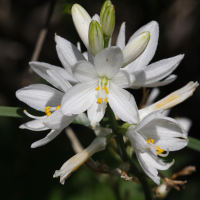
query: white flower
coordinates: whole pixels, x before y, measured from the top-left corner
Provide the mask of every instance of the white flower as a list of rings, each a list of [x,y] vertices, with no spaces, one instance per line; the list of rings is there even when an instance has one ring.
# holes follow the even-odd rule
[[[181,128],[177,121],[171,118],[166,117],[158,116],[162,111],[157,111],[150,114],[143,119],[140,123],[135,126],[130,126],[126,134],[130,141],[132,146],[134,149],[139,162],[141,166],[145,172],[156,184],[160,184],[160,178],[157,170],[167,170],[170,166],[174,164],[174,160],[170,163],[165,163],[157,156],[166,157],[169,153],[169,151],[175,151],[179,150],[183,148],[187,145],[188,141],[187,136],[187,132]],[[168,153],[164,153],[165,150]]]
[[[60,170],[55,171],[55,173],[53,176],[54,178],[60,176],[60,181],[63,185],[66,179],[71,175],[71,173],[75,171],[86,161],[95,153],[99,151],[101,151],[105,149],[107,143],[105,137],[98,137],[93,140],[93,141],[86,149],[79,153],[74,156],[64,163]]]
[[[159,32],[159,27],[157,21],[153,21],[149,23],[142,27],[133,34],[129,40],[127,45],[129,45],[134,38],[143,32],[147,32],[146,31],[150,32],[151,37],[149,42],[146,48],[142,54],[134,61],[125,67],[124,69],[131,73],[135,76],[136,80],[132,86],[130,87],[136,89],[142,87],[154,87],[166,85],[170,83],[176,79],[176,75],[171,75],[170,74],[175,70],[181,61],[183,59],[184,55],[179,55],[171,58],[165,59],[155,63],[148,65],[149,63],[152,59],[155,53],[157,47]],[[123,51],[125,47],[125,23],[122,23],[120,31],[118,36],[116,45],[120,47]],[[159,80],[164,79],[165,77],[166,79],[162,81]],[[169,74],[170,76],[166,78]]]
[[[92,126],[94,126],[103,118],[105,111],[108,102],[114,112],[119,118],[132,124],[137,123],[139,119],[137,107],[134,99],[132,95],[128,92],[123,89],[130,86],[134,82],[134,77],[125,71],[120,71],[120,67],[122,66],[123,62],[123,55],[121,50],[117,47],[110,47],[103,50],[96,55],[94,59],[94,66],[90,63],[86,61],[81,61],[76,64],[73,69],[74,77],[81,82],[70,89],[65,95],[62,100],[61,105],[61,111],[66,115],[78,114],[88,110],[88,116]]]
[[[17,91],[16,94],[17,98],[25,103],[31,107],[35,109],[47,113],[41,117],[34,116],[25,111],[25,114],[34,119],[34,120],[26,123],[20,126],[20,128],[25,129],[36,131],[42,131],[52,129],[48,135],[44,138],[32,144],[31,147],[34,148],[44,145],[52,140],[67,126],[75,119],[77,115],[67,116],[63,115],[60,110],[60,106],[61,100],[64,95],[64,93],[68,91],[72,86],[64,79],[66,72],[64,69],[43,63],[35,62],[31,62],[30,64],[33,70],[37,72],[49,82],[57,88],[60,90],[58,90],[53,88],[49,86],[42,84],[36,84],[25,87]],[[44,67],[48,67],[44,71]],[[43,66],[41,69],[40,66]]]
[[[180,89],[172,93],[166,97],[151,105],[144,108],[140,110],[139,109],[140,120],[141,120],[150,113],[157,110],[164,109],[162,110],[168,109],[175,106],[176,105],[182,102],[188,98],[193,95],[193,93],[198,86],[199,85],[196,81],[195,83],[191,81],[187,85]]]

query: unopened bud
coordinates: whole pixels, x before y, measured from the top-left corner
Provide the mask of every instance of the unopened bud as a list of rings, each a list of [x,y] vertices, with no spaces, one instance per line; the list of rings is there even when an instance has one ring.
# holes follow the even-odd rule
[[[112,5],[111,1],[110,0],[106,0],[103,5],[101,9],[100,16],[100,22],[102,25],[102,18],[104,13],[108,6]]]
[[[91,21],[91,18],[87,12],[83,7],[78,4],[74,4],[71,9],[72,17],[75,27],[80,37],[87,49],[89,48],[88,35],[89,26]]]
[[[135,60],[136,59],[141,55],[146,48],[150,39],[150,32],[146,31],[147,32],[143,32],[134,38],[127,44],[123,50],[124,60],[124,62],[123,67],[124,67]]]
[[[89,27],[89,31],[88,35],[89,41],[89,50],[91,54],[95,56],[96,54],[102,50],[103,50],[104,46],[104,40],[102,30],[99,24],[96,20],[92,20]]]
[[[102,27],[103,35],[104,33],[105,37],[107,37],[108,40],[112,35],[115,25],[115,12],[114,5],[110,4],[112,5],[107,6],[104,11],[104,12],[102,11],[100,15],[100,20]]]

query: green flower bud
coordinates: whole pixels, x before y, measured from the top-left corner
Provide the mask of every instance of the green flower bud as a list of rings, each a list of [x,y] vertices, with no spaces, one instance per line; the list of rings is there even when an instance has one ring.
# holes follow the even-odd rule
[[[104,46],[104,39],[103,35],[102,30],[99,24],[96,20],[92,20],[89,27],[88,39],[89,41],[89,50],[91,54],[95,56],[96,54],[102,50],[103,50]]]
[[[115,25],[115,12],[114,5],[111,5],[107,7],[104,12],[102,18],[102,23],[101,21],[102,29],[103,33],[106,38],[110,38],[112,35]]]
[[[104,12],[108,6],[112,5],[111,1],[110,0],[106,0],[108,1],[105,1],[101,9],[100,16],[100,22],[102,25],[102,19]]]

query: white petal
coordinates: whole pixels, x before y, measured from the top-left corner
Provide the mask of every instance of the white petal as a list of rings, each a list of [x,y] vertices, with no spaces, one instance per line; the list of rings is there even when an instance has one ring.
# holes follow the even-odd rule
[[[100,25],[100,18],[98,14],[95,14],[92,18],[92,20],[96,20]]]
[[[125,46],[125,29],[126,27],[125,22],[123,22],[120,28],[120,30],[117,38],[116,45],[117,46],[121,48],[121,50],[123,50]]]
[[[150,146],[139,133],[136,133],[138,132],[134,130],[134,126],[130,126],[128,129],[128,132],[127,130],[126,135],[130,141],[132,146],[134,149],[138,149],[139,151],[144,152],[150,149]]]
[[[23,88],[17,91],[16,93],[16,97],[31,107],[37,110],[43,111],[44,113],[45,107],[49,106],[51,107],[55,107],[59,105],[63,96],[63,93],[62,93],[57,90],[46,85],[40,84],[35,84]]]
[[[42,131],[50,129],[43,124],[44,119],[36,119],[38,120],[33,120],[21,125],[19,128],[24,129],[28,129],[34,131]]]
[[[179,126],[176,120],[172,119],[168,117],[157,117],[151,121],[139,130],[141,132],[147,137],[153,139],[156,146],[158,146],[162,149],[166,151],[168,148],[169,150],[170,151],[174,151],[179,150],[183,148],[188,144],[187,135],[186,131]]]
[[[94,89],[97,87],[98,83],[98,79],[93,81],[78,84],[72,87],[64,96],[61,103],[61,112],[66,115],[79,114],[87,110],[94,102],[97,98],[97,91]]]
[[[112,79],[113,84],[114,83],[121,88],[127,88],[131,86],[134,82],[135,81],[135,77],[131,74],[128,72],[124,70],[120,70]]]
[[[69,125],[76,117],[78,115],[67,116],[62,114],[60,109],[57,110],[44,120],[44,122],[45,126],[46,126],[51,129],[57,130],[58,129],[63,129]]]
[[[108,100],[110,106],[114,112],[120,119],[129,123],[130,124],[134,124],[138,123],[139,119],[138,110],[134,97],[128,92],[125,90],[120,88],[116,85],[110,81],[110,85],[109,89]]]
[[[86,52],[83,52],[83,55],[88,62],[88,52],[84,51]]]
[[[153,153],[152,153],[151,150],[148,151],[144,153],[138,153],[136,150],[136,155],[141,166],[147,175],[157,184],[161,183],[160,182],[160,177],[159,179],[157,169],[161,170],[165,170],[172,166],[174,164],[174,160],[170,163],[165,163]]]
[[[71,73],[71,67],[73,67],[76,62],[81,60],[85,60],[84,56],[82,54],[77,48],[77,47],[70,42],[63,38],[59,36],[55,35],[56,47],[58,55],[59,58],[63,66],[64,66],[68,73]]]
[[[64,69],[60,67],[54,66],[46,63],[40,62],[29,62],[30,65],[32,70],[34,71],[44,79],[50,83],[54,86],[59,89],[61,89],[59,85],[47,74],[47,70],[52,69],[50,70],[54,70],[58,73],[66,80],[70,82],[75,83],[77,82],[71,74],[70,74]]]
[[[145,84],[150,84],[160,80],[164,78],[170,74],[175,70],[180,63],[184,56],[185,55],[180,55],[170,58],[159,61],[150,65],[144,70],[145,72],[146,77]]]
[[[83,82],[87,82],[91,81],[95,79],[98,79],[99,77],[94,66],[90,63],[86,61],[80,61],[76,63],[73,69],[73,72],[74,76],[78,81]]]
[[[32,142],[31,148],[36,148],[44,145],[48,143],[52,140],[58,135],[62,132],[62,128],[60,131],[60,129],[58,130],[51,130],[49,134],[44,138],[33,143]]]
[[[118,47],[109,47],[96,54],[94,61],[95,66],[96,70],[100,77],[106,77],[109,79],[110,79],[117,74],[119,70],[122,66],[123,62],[123,55],[121,49]]]
[[[50,77],[58,84],[63,92],[67,92],[72,86],[71,85],[68,81],[64,80],[64,78],[58,73],[54,70],[48,70],[47,72]]]
[[[77,122],[80,124],[84,124],[82,125],[89,126],[90,124],[90,122],[86,114],[84,113],[79,114],[75,119],[76,121]]]
[[[104,137],[111,133],[112,133],[112,129],[108,128],[100,127],[97,126],[94,130],[95,133],[97,137]]]
[[[129,40],[129,42],[128,43],[138,35],[143,32],[148,31],[150,32],[151,37],[149,42],[146,48],[142,54],[134,61],[127,67],[127,70],[132,73],[139,70],[148,65],[149,61],[150,62],[154,55],[156,50],[158,41],[159,33],[159,26],[157,22],[155,21],[151,21],[151,22],[142,27],[133,34]]]
[[[160,177],[158,176],[158,172],[156,168],[148,163],[147,164],[146,160],[143,160],[143,156],[142,158],[143,153],[139,152],[136,150],[135,149],[136,155],[141,166],[145,173],[158,185],[160,184]]]
[[[77,48],[81,53],[81,46],[80,42],[77,42]]]
[[[112,36],[109,40],[108,48],[109,47],[111,47],[112,40]]]
[[[141,120],[140,123],[137,124],[134,129],[135,131],[139,131],[141,129],[147,124],[157,117],[158,115],[162,113],[162,110],[158,110],[158,111],[151,112],[151,113],[144,117],[145,118]]]
[[[94,64],[94,57],[89,51],[87,52],[88,62],[90,62],[93,66]]]
[[[133,74],[136,78],[135,83],[134,81],[133,87],[138,86],[142,87],[143,86],[148,87],[161,86],[169,83],[175,80],[176,77],[174,76],[170,77],[163,82],[157,82],[166,77],[174,71],[177,67],[181,61],[183,59],[184,55],[179,55],[177,56],[159,61],[148,66],[144,69],[139,71],[134,72]]]
[[[176,118],[176,119],[181,126],[187,131],[185,132],[189,132],[190,129],[192,125],[192,120],[188,119],[190,118],[183,117],[180,117]]]
[[[96,100],[90,108],[89,107],[87,114],[88,112],[88,117],[90,121],[90,125],[95,128],[96,124],[101,121],[101,120],[103,117],[105,113],[105,108],[106,110],[107,104],[104,102],[103,102],[100,104],[96,103]]]
[[[167,85],[171,83],[177,79],[177,76],[172,74],[173,75],[171,75],[162,81],[155,82],[150,84],[145,85],[145,87],[156,87],[163,86]]]
[[[150,93],[150,94],[146,103],[146,106],[144,107],[151,105],[153,103],[160,93],[160,90],[157,88],[153,88]]]

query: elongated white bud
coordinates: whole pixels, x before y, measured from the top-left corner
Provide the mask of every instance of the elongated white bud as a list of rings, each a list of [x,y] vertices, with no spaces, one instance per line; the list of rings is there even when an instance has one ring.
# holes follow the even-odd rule
[[[91,23],[91,18],[90,16],[84,8],[78,4],[74,4],[71,9],[72,17],[75,27],[80,37],[87,49],[89,48],[88,35],[89,27],[90,21]]]
[[[99,137],[95,138],[91,144],[84,150],[71,158],[66,162],[63,165],[60,170],[57,170],[53,176],[53,177],[57,177],[60,176],[60,181],[63,185],[64,183],[66,178],[68,178],[71,174],[71,173],[75,171],[96,152],[104,150],[106,146],[107,142],[109,142],[109,141],[112,136],[111,133],[109,138],[109,136],[105,137]]]
[[[150,113],[154,111],[164,109],[162,110],[168,109],[182,102],[188,98],[193,95],[193,93],[199,85],[198,82],[192,82],[192,81],[187,84],[187,85],[180,89],[172,93],[164,98],[153,104],[140,110],[139,111],[140,118],[141,120]]]
[[[88,36],[89,40],[89,50],[91,54],[95,56],[96,54],[102,50],[103,50],[104,46],[104,40],[102,30],[99,24],[96,20],[92,20],[89,27],[89,32]]]
[[[124,62],[123,67],[124,67],[135,60],[137,58],[141,55],[146,48],[150,39],[150,32],[146,31],[147,32],[143,32],[133,39],[127,44],[123,50],[124,60]]]

